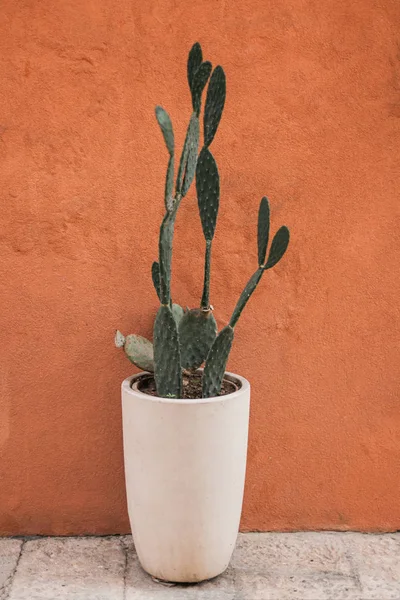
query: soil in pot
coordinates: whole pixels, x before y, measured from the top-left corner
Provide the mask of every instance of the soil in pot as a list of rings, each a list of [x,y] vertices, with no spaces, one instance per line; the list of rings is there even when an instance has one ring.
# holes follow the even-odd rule
[[[202,398],[202,373],[192,373],[183,376],[183,399],[198,399]],[[157,395],[154,378],[152,376],[144,375],[138,383],[138,389],[143,393],[157,397]],[[226,395],[234,392],[238,390],[240,387],[231,381],[224,378],[221,389],[220,396]]]

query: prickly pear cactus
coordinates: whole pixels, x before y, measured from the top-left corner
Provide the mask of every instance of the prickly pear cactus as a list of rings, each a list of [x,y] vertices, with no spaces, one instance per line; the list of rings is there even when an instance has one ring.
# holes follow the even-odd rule
[[[204,115],[204,146],[208,147],[214,139],[218,126],[220,122],[225,102],[226,92],[226,81],[225,74],[221,66],[217,66],[214,70],[211,76],[207,93]]]
[[[236,305],[230,320],[228,327],[233,331],[244,308],[257,286],[266,270],[277,264],[284,254],[287,248],[289,241],[289,231],[286,226],[282,226],[275,235],[270,250],[267,262],[264,266],[268,242],[270,226],[270,210],[267,197],[263,197],[261,201],[258,216],[258,261],[260,265],[246,285]],[[213,395],[219,393],[217,384],[221,385],[226,365],[222,359],[227,347],[229,355],[230,347],[227,341],[218,341],[221,334],[219,334],[214,343],[207,358],[204,374],[203,395],[206,393]],[[228,339],[230,334],[227,333],[223,335]]]
[[[158,262],[154,261],[152,264],[152,281],[158,297],[161,302],[161,284],[160,267]]]
[[[182,377],[180,351],[177,325],[170,307],[161,305],[157,314],[154,326],[154,362],[155,366],[154,373],[158,396],[182,398]]]
[[[173,315],[178,328],[181,321],[184,315],[184,311],[182,307],[179,305],[175,303],[173,303],[171,308],[172,312]]]
[[[199,121],[197,115],[193,113],[189,123],[187,134],[181,158],[176,185],[177,191],[183,198],[187,194],[194,178],[197,161],[198,150],[200,130],[199,129]]]
[[[267,248],[269,239],[270,219],[270,209],[268,199],[265,197],[263,197],[260,203],[258,217],[258,234],[257,238],[258,244],[258,262],[259,266],[264,265],[266,253]]]
[[[181,355],[181,366],[185,369],[196,369],[202,365],[205,360],[217,334],[217,325],[214,317],[211,311],[204,311],[200,309],[193,309],[184,313],[179,325],[179,336]]]
[[[126,355],[130,361],[142,370],[152,372],[154,371],[154,366],[153,345],[150,341],[143,337],[135,334],[131,334],[125,337],[120,331],[117,331],[115,337],[115,343],[116,347],[123,347]]]
[[[192,99],[193,109],[197,116],[199,115],[201,106],[201,99],[203,91],[205,87],[210,76],[212,70],[212,66],[210,62],[207,61],[202,63],[196,71],[193,79],[192,88]]]
[[[193,88],[194,78],[197,70],[200,66],[202,64],[203,58],[201,46],[197,41],[192,47],[189,53],[187,65],[187,75],[188,79],[189,87],[192,93]]]
[[[202,386],[203,386],[203,397],[207,398],[219,395],[226,368],[226,365],[233,341],[234,335],[234,330],[229,324],[219,333],[212,346],[209,353],[204,371]]]
[[[197,193],[199,210],[204,236],[207,241],[211,241],[214,236],[219,207],[220,189],[220,183],[217,165],[215,160],[208,148],[203,148],[199,156],[196,169],[196,189]]]
[[[190,50],[187,65],[187,74],[193,112],[190,117],[177,171],[175,177],[176,155],[174,133],[171,118],[163,107],[157,106],[155,112],[168,154],[164,193],[165,214],[160,227],[158,250],[158,260],[153,262],[151,272],[153,282],[160,304],[154,324],[153,344],[141,336],[132,334],[125,337],[120,331],[116,332],[115,345],[123,349],[130,361],[143,370],[153,371],[158,395],[164,397],[181,398],[183,393],[182,372],[188,376],[205,362],[202,384],[203,397],[208,398],[220,393],[227,363],[234,337],[234,329],[246,305],[266,271],[275,266],[284,255],[289,243],[289,229],[285,226],[280,227],[274,236],[268,253],[270,226],[270,207],[267,197],[263,197],[259,205],[257,232],[257,269],[250,278],[238,300],[228,324],[219,333],[210,302],[211,258],[220,200],[220,180],[216,161],[209,148],[214,139],[220,123],[224,107],[226,94],[226,79],[222,66],[217,66],[213,71],[210,61],[204,60],[200,44],[196,42]],[[184,311],[180,306],[172,301],[171,282],[172,249],[177,213],[181,203],[189,191],[195,177],[199,213],[205,242],[205,253],[203,291],[199,308]],[[199,154],[201,122],[203,126],[203,146]],[[201,120],[202,100],[205,93],[204,114]]]
[[[275,235],[272,242],[270,251],[268,259],[266,264],[264,268],[269,269],[276,265],[281,259],[286,251],[289,243],[290,235],[288,228],[286,226],[282,226]]]

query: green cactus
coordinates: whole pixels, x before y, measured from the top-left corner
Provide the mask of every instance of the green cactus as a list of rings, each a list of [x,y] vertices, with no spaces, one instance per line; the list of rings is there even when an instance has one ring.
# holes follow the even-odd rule
[[[212,241],[214,236],[218,213],[220,192],[219,175],[215,160],[208,148],[204,147],[200,153],[197,163],[196,172],[196,187],[199,211],[202,225],[203,232],[206,242],[205,266],[204,273],[203,293],[201,303],[201,307],[205,310],[209,309],[210,272],[211,262]]]
[[[204,146],[208,147],[214,139],[222,114],[225,102],[226,92],[226,81],[225,74],[221,66],[217,66],[214,70],[211,76],[207,93],[204,115]]]
[[[179,398],[182,396],[182,376],[180,352],[178,332],[176,322],[170,307],[161,305],[157,314],[154,325],[154,374],[157,391],[160,396],[164,396]]]
[[[157,106],[155,110],[156,117],[160,127],[170,156],[174,156],[174,136],[172,124],[171,120],[167,112],[161,107]]]
[[[217,334],[217,325],[214,317],[211,311],[206,311],[199,309],[193,309],[184,313],[179,325],[179,337],[181,353],[181,366],[185,369],[196,369],[202,365],[205,360]]]
[[[189,122],[188,128],[179,166],[176,187],[177,193],[180,193],[183,198],[186,195],[194,178],[197,160],[199,140],[199,120],[196,114],[193,113]]]
[[[182,307],[179,305],[175,303],[173,303],[171,307],[172,313],[176,322],[178,328],[181,321],[184,315],[184,311]]]
[[[155,262],[152,263],[152,279],[155,290],[160,301],[161,301],[161,283],[160,268],[159,263],[155,261]]]
[[[200,66],[202,62],[202,51],[201,47],[199,43],[195,43],[192,47],[189,53],[187,65],[187,74],[188,78],[189,88],[192,92],[193,87],[194,77],[197,70]]]
[[[212,66],[210,62],[206,61],[201,64],[197,70],[194,75],[191,91],[192,91],[192,100],[193,110],[198,117],[200,112],[201,106],[201,99],[203,91],[205,87],[210,76],[212,70]]]
[[[121,332],[117,330],[115,336],[115,343],[116,347],[123,347],[128,359],[139,368],[145,371],[154,372],[154,368],[153,345],[150,341],[143,337],[135,334],[131,334],[125,337]]]
[[[268,199],[265,197],[263,197],[260,203],[258,218],[258,234],[257,238],[258,244],[258,262],[259,266],[263,265],[265,261],[266,252],[268,244],[269,239],[270,217],[270,209]]]
[[[216,338],[210,350],[205,366],[202,384],[203,397],[207,398],[219,395],[224,375],[229,354],[232,346],[234,335],[234,329],[229,325],[222,329]]]
[[[252,276],[249,280],[244,289],[236,305],[232,315],[229,323],[231,327],[235,327],[236,324],[242,312],[250,297],[255,290],[264,272],[263,268],[259,268]]]
[[[160,300],[162,304],[169,305],[171,301],[170,290],[171,267],[172,253],[172,247],[176,214],[176,209],[171,212],[167,212],[165,215],[160,228],[159,245],[159,256],[160,278]],[[178,208],[177,203],[174,207]]]
[[[198,199],[198,204],[204,236],[206,240],[211,241],[214,236],[219,206],[220,188],[218,169],[214,158],[208,148],[203,148],[198,158],[196,170],[196,188]]]
[[[264,267],[265,270],[269,269],[276,265],[281,259],[286,251],[289,243],[290,235],[288,228],[286,226],[282,226],[277,232],[274,237],[271,246],[269,255],[268,260]]]
[[[154,324],[153,345],[143,337],[132,334],[126,337],[117,330],[115,337],[115,346],[124,349],[130,361],[143,370],[153,371],[158,396],[169,398],[181,398],[184,392],[182,374],[188,377],[205,362],[202,380],[202,396],[208,398],[219,395],[234,337],[234,330],[245,307],[265,272],[276,265],[284,255],[289,243],[289,229],[285,226],[280,227],[273,238],[267,258],[270,226],[270,210],[268,198],[263,197],[259,205],[257,232],[258,267],[247,283],[236,304],[228,324],[218,333],[210,298],[211,256],[220,200],[220,181],[216,161],[209,149],[218,129],[225,103],[226,81],[222,67],[218,66],[213,71],[210,61],[204,61],[200,44],[196,42],[190,50],[187,65],[187,74],[193,109],[187,128],[187,132],[181,154],[174,189],[175,145],[172,123],[168,113],[161,107],[156,107],[156,116],[169,154],[164,194],[165,214],[160,227],[158,250],[158,261],[153,262],[151,270],[153,282],[160,304]],[[171,269],[173,241],[177,212],[182,200],[188,193],[195,176],[196,190],[200,217],[205,243],[204,281],[200,307],[184,311],[181,306],[171,301]],[[208,83],[203,118],[204,145],[199,154],[200,120],[203,92]]]

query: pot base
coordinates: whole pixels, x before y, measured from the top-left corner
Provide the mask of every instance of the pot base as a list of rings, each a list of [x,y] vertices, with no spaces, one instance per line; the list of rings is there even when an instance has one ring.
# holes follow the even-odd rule
[[[196,583],[217,577],[226,570],[235,546],[241,514],[246,463],[250,392],[250,385],[244,378],[227,373],[226,378],[232,381],[239,381],[240,389],[224,396],[204,399],[176,399],[153,397],[140,391],[137,384],[138,376],[125,380],[122,384],[124,456],[128,510],[134,542],[140,563],[145,571],[155,578],[166,582],[183,583]]]

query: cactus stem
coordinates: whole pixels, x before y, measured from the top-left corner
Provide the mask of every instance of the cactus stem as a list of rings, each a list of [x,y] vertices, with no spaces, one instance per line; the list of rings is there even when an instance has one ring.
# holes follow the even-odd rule
[[[171,210],[166,212],[160,228],[159,245],[160,284],[160,299],[162,304],[167,305],[171,305],[170,285],[171,271],[172,245],[174,232],[174,228],[176,216],[182,197],[180,194],[176,194],[174,202]]]
[[[204,279],[203,292],[201,302],[201,309],[204,311],[209,311],[210,309],[209,299],[210,283],[210,276],[211,256],[212,240],[206,240],[205,266],[204,269]]]
[[[252,276],[245,287],[236,305],[229,323],[230,328],[234,328],[241,314],[249,299],[255,290],[264,272],[264,268],[260,266]]]

